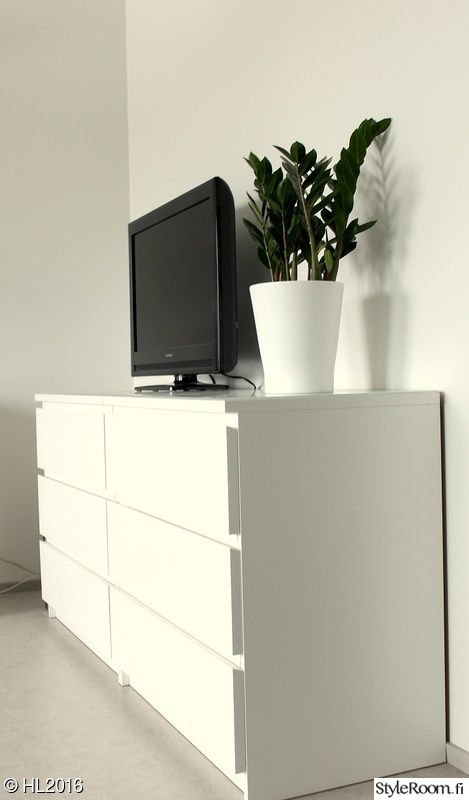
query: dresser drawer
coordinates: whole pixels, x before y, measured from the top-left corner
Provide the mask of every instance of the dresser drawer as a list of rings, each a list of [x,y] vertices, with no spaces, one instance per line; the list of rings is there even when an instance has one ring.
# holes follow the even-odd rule
[[[211,648],[229,658],[242,652],[240,552],[217,542],[117,504],[108,502],[109,572],[112,582],[149,607]]]
[[[38,480],[39,515],[40,534],[50,543],[100,575],[107,576],[107,542],[106,519],[106,501],[102,498],[39,475]]]
[[[40,541],[42,597],[55,611],[57,618],[102,659],[107,663],[110,663],[109,587],[105,582],[47,543]]]
[[[130,684],[186,737],[217,766],[231,778],[245,769],[244,702],[244,684],[243,673],[215,655],[116,589],[111,588],[111,623],[114,667],[122,670],[129,676]]]
[[[39,468],[43,469],[45,474],[69,484],[102,494],[106,489],[105,468],[104,427],[104,411],[96,407],[70,406],[68,409],[41,408],[36,410],[37,434],[37,463]]]
[[[107,457],[109,488],[118,502],[180,526],[226,542],[239,531],[238,445],[236,430],[228,427],[223,415],[147,409],[114,408],[109,418],[107,441]]]

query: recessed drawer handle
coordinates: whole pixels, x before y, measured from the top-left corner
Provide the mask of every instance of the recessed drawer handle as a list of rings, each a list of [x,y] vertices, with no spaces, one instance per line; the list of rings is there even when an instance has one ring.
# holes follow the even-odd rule
[[[235,774],[246,772],[246,749],[245,726],[244,691],[244,673],[240,670],[233,670],[233,690],[234,712],[235,738]]]
[[[227,466],[228,488],[228,499],[229,535],[236,535],[240,533],[239,493],[239,470],[238,447],[238,433],[236,429],[227,427],[226,431],[227,441]]]

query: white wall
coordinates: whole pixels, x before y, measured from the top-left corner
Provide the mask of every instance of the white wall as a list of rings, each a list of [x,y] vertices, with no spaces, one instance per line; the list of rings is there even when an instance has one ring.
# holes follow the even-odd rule
[[[245,191],[251,187],[251,174],[241,157],[251,151],[274,155],[271,144],[289,145],[296,138],[335,158],[355,126],[366,116],[393,116],[392,131],[385,149],[368,160],[362,182],[360,204],[364,214],[378,214],[381,225],[362,239],[356,257],[344,261],[340,274],[346,285],[336,383],[338,388],[437,388],[446,393],[446,432],[451,714],[451,741],[469,751],[469,511],[466,497],[469,483],[469,385],[467,368],[469,276],[465,231],[469,214],[469,111],[467,107],[469,5],[463,0],[414,0],[362,0],[358,3],[268,0],[127,0],[131,217],[136,217],[218,173],[232,186],[240,216],[245,210]],[[258,374],[247,286],[263,276],[243,229],[239,226],[241,366],[254,376]]]
[[[125,8],[123,0],[2,0],[0,11],[0,74],[2,105],[0,144],[2,159],[0,202],[0,556],[36,570],[38,565],[36,480],[35,476],[34,393],[129,389],[129,370],[127,264],[128,178],[125,37]],[[0,584],[25,574],[0,565]]]

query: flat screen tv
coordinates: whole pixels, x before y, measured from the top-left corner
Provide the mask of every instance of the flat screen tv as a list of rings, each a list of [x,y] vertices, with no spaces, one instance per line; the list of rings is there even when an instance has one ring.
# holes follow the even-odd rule
[[[222,179],[215,177],[129,224],[131,327],[131,370],[133,376],[174,375],[172,384],[136,387],[136,390],[215,389],[214,385],[198,381],[198,375],[223,374],[233,369],[237,361],[237,328],[235,218],[233,197],[229,188]]]

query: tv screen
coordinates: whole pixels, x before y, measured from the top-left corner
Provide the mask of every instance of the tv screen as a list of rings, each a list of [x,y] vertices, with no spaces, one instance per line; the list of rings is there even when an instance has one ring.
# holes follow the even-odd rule
[[[220,179],[215,178],[129,224],[132,343],[132,375],[192,375],[224,372],[233,368],[237,359],[237,346],[234,205],[229,187]]]

